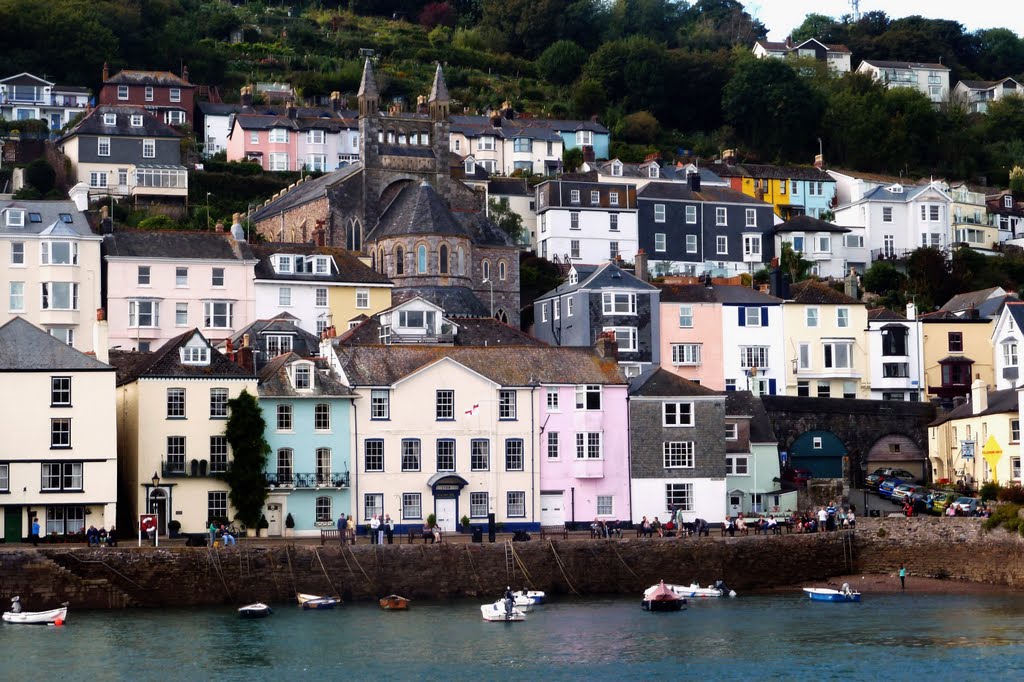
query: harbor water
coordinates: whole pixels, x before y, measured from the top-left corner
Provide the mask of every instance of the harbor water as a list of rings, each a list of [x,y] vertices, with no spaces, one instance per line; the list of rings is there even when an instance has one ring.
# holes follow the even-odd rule
[[[483,679],[550,680],[698,679],[705,680],[862,680],[885,679],[971,680],[1022,679],[1024,667],[1024,593],[954,595],[866,594],[861,604],[812,603],[798,591],[690,603],[685,612],[643,613],[638,598],[558,598],[528,614],[526,622],[513,624],[483,622],[477,602],[414,602],[408,612],[387,612],[369,604],[345,605],[332,611],[302,611],[293,605],[276,605],[274,616],[260,620],[239,620],[234,609],[72,611],[64,627],[4,625],[0,630],[3,679],[184,680],[425,680]]]

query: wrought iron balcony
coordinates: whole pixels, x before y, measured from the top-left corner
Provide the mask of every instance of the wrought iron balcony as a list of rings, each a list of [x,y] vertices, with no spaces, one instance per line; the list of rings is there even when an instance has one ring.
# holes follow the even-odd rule
[[[335,488],[348,488],[350,484],[350,472],[314,473],[295,473],[265,472],[265,479],[268,486],[289,487],[297,489],[334,487]]]

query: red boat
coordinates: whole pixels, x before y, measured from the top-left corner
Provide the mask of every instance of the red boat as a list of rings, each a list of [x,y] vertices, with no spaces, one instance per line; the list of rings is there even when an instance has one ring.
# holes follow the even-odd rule
[[[680,611],[686,603],[685,599],[680,597],[661,581],[658,586],[653,586],[645,590],[642,605],[643,609],[649,611]]]

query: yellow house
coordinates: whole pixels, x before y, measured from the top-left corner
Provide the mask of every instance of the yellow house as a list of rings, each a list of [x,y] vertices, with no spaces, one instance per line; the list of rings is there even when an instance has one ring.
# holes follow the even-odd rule
[[[950,188],[951,205],[950,214],[953,232],[951,241],[955,243],[965,243],[974,249],[989,250],[1000,241],[998,227],[988,215],[985,193],[972,191],[965,182]]]
[[[867,309],[863,303],[820,282],[809,280],[793,285],[783,305],[786,366],[786,395],[799,396],[869,399],[870,395],[870,378],[867,333]]]
[[[933,480],[961,481],[976,487],[990,481],[1006,484],[1021,481],[1019,398],[1017,389],[990,391],[983,380],[975,380],[970,388],[970,401],[956,397],[956,407],[929,425],[929,459],[931,463]]]
[[[392,306],[392,284],[349,282],[338,283],[328,289],[328,300],[331,319],[339,332],[350,327],[349,322],[361,315],[370,317]]]
[[[227,402],[245,390],[257,397],[257,378],[218,352],[198,330],[193,329],[168,342],[153,353],[113,352],[110,362],[118,368],[117,424],[121,489],[120,498],[133,527],[122,532],[137,530],[139,514],[158,513],[160,532],[164,533],[170,520],[179,520],[182,532],[205,532],[211,518],[231,518],[235,515],[228,502],[228,485],[218,477],[227,469],[232,454],[223,433],[229,413]]]

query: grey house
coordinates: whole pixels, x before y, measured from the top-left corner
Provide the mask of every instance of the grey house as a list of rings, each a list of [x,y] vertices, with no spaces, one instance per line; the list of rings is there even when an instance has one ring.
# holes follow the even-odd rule
[[[636,376],[645,368],[660,363],[660,347],[659,290],[612,263],[599,265],[572,265],[565,283],[534,301],[534,337],[554,346],[593,347],[601,334],[614,335],[617,342],[618,362],[627,376]]]
[[[180,140],[183,135],[141,106],[121,105],[101,105],[89,112],[56,144],[71,162],[72,175],[82,188],[87,188],[89,199],[112,196],[131,200],[136,206],[157,203],[185,204],[188,192],[188,173],[181,160]]]
[[[682,509],[686,522],[701,518],[713,523],[722,522],[725,512],[726,490],[726,396],[657,367],[647,371],[631,381],[629,392],[629,420],[631,463],[631,489],[633,520],[640,521],[644,515],[650,520],[657,516],[663,523],[674,509]]]
[[[771,260],[775,253],[772,231],[776,221],[771,204],[724,187],[701,187],[700,176],[693,173],[688,184],[664,183],[651,183],[638,193],[638,246],[648,254],[652,272],[656,274],[682,274],[697,275],[709,272],[715,275],[732,276],[744,272],[754,273]]]

